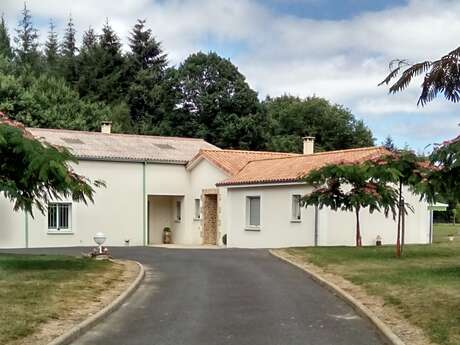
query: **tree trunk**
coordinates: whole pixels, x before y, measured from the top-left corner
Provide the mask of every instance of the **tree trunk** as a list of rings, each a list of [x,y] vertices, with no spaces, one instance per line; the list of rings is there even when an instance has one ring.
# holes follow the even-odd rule
[[[405,242],[405,208],[403,203],[403,205],[401,217],[401,223],[402,225],[401,230],[401,255],[403,254]],[[403,202],[404,204],[404,199]]]
[[[399,257],[401,256],[401,228],[402,210],[401,206],[402,198],[402,184],[401,180],[399,186],[398,205],[398,215],[397,232],[396,251],[396,256]]]
[[[362,245],[361,235],[360,230],[359,210],[360,210],[358,206],[355,211],[356,213],[356,247],[361,247]]]

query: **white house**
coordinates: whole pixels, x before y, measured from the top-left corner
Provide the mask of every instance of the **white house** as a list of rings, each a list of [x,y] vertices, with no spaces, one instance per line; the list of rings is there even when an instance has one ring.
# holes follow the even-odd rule
[[[74,246],[94,245],[92,238],[97,231],[105,232],[108,246],[138,246],[162,243],[163,228],[170,226],[174,243],[188,245],[213,244],[245,248],[304,246],[354,245],[354,215],[347,212],[299,207],[299,198],[312,190],[300,179],[311,170],[329,163],[360,161],[383,154],[383,149],[375,147],[318,153],[313,153],[313,138],[304,138],[304,154],[222,150],[200,139],[114,134],[110,132],[110,125],[106,123],[100,133],[50,129],[27,129],[35,136],[52,144],[68,147],[78,158],[80,163],[74,167],[77,172],[89,178],[106,181],[106,188],[96,189],[95,203],[86,205],[68,200],[57,200],[49,204],[47,214],[43,215],[37,210],[34,218],[22,212],[14,212],[8,199],[0,198],[0,248]],[[406,243],[430,243],[430,212],[425,202],[406,191],[405,196],[415,209],[407,218]],[[395,242],[396,224],[392,218],[386,218],[381,214],[362,211],[362,227],[363,245],[373,245],[378,235],[382,237],[385,244]]]

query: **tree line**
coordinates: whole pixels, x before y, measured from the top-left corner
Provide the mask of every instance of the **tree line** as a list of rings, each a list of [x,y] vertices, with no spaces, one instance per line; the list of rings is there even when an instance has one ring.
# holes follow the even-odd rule
[[[50,21],[46,42],[40,46],[38,30],[34,26],[30,10],[24,5],[21,17],[12,35],[3,16],[0,22],[0,111],[28,126],[62,128],[97,131],[102,120],[112,120],[114,131],[118,132],[173,136],[199,137],[221,147],[247,149],[302,152],[302,136],[311,135],[316,137],[316,150],[341,149],[374,145],[371,131],[346,108],[319,97],[300,98],[288,95],[260,100],[256,91],[251,88],[245,77],[232,62],[213,52],[199,52],[192,54],[177,66],[170,66],[167,54],[144,20],[139,19],[130,31],[127,49],[123,49],[120,38],[107,19],[100,33],[90,27],[83,33],[81,42],[77,42],[77,34],[73,17],[69,17],[61,38],[56,30],[54,22]]]

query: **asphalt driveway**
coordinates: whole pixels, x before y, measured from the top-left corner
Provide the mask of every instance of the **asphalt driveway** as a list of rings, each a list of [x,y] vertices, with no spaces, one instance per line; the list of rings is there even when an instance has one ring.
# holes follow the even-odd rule
[[[234,249],[214,250],[143,248],[111,248],[114,257],[138,260],[146,267],[146,278],[138,290],[121,308],[74,343],[76,345],[229,345],[365,345],[384,344],[367,321],[355,314],[352,308],[312,280],[302,271],[273,257],[265,250],[238,250]],[[30,250],[26,252],[80,254],[81,248]]]

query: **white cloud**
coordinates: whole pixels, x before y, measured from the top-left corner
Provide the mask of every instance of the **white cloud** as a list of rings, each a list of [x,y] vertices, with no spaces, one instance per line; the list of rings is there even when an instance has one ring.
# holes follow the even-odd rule
[[[445,101],[436,102],[423,108],[417,107],[418,90],[415,84],[407,92],[396,96],[388,95],[386,87],[376,87],[388,71],[388,62],[395,58],[407,58],[414,61],[438,57],[456,47],[460,31],[460,2],[452,0],[412,0],[406,5],[375,12],[366,12],[347,20],[316,20],[277,14],[254,0],[147,0],[95,1],[29,0],[28,4],[35,18],[39,18],[41,23],[47,23],[49,17],[56,18],[61,29],[71,11],[80,34],[90,25],[99,30],[107,16],[126,44],[129,30],[138,18],[145,18],[155,34],[162,42],[172,64],[177,64],[195,50],[208,48],[206,41],[213,39],[228,44],[241,44],[246,48],[232,58],[263,98],[266,94],[278,95],[286,92],[301,96],[319,95],[345,105],[365,120],[388,117],[391,113],[422,115],[428,126],[439,128],[436,133],[450,135],[451,131],[439,125],[440,117],[453,118],[456,107]],[[16,22],[18,13],[22,7],[22,1],[4,0],[2,6],[11,24]],[[422,133],[414,128],[404,135],[417,140],[421,138]],[[44,38],[47,30],[45,26],[40,28]],[[402,114],[391,122],[396,126]]]

